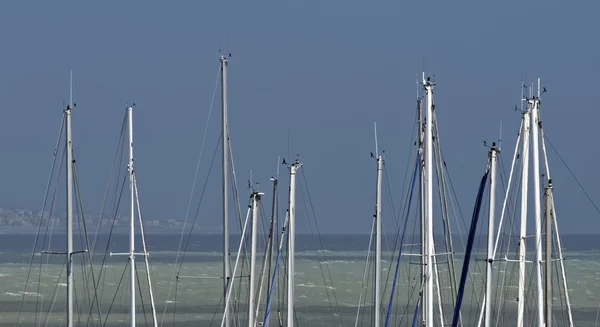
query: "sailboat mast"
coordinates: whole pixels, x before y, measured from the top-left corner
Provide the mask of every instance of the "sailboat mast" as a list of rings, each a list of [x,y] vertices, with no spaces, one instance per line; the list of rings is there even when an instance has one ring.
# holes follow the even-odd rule
[[[381,285],[381,235],[382,229],[381,216],[381,198],[382,180],[383,160],[382,156],[377,155],[377,176],[376,205],[376,240],[375,285],[374,300],[375,306],[374,323],[374,327],[379,327],[380,323],[381,299],[380,291]]]
[[[73,264],[72,260],[73,250],[73,156],[72,136],[71,125],[72,93],[72,71],[70,74],[70,101],[65,111],[66,119],[66,201],[67,210],[66,214],[67,226],[67,252],[66,250],[67,259],[67,327],[73,327],[73,291],[74,287],[73,282],[73,272],[72,268]]]
[[[517,327],[523,327],[524,319],[525,297],[526,251],[527,208],[528,190],[529,147],[530,121],[530,107],[528,104],[523,115],[523,129],[522,160],[521,207],[519,253],[519,269],[518,292],[518,308]]]
[[[136,326],[135,307],[136,303],[135,280],[135,216],[135,194],[133,158],[133,130],[132,111],[132,107],[128,106],[126,109],[127,113],[129,140],[129,151],[128,168],[130,187],[130,240],[129,257],[130,279],[130,309],[131,321],[130,326],[135,327]]]
[[[545,203],[545,254],[545,322],[546,326],[552,326],[552,249],[552,215],[553,217],[552,209],[553,202],[552,197],[552,181],[548,180],[548,185],[545,189],[544,195]]]
[[[426,275],[425,259],[424,254],[426,253],[425,226],[424,222],[425,218],[424,197],[425,199],[424,186],[424,161],[423,154],[424,156],[423,139],[423,121],[422,98],[418,98],[417,101],[418,118],[417,123],[418,123],[417,132],[418,145],[419,165],[419,188],[420,196],[419,196],[420,234],[421,254],[420,259],[421,281],[424,282]],[[425,321],[425,316],[422,309],[421,312],[421,325],[424,325]],[[421,296],[422,300],[421,303],[424,303],[424,294],[421,288]]]
[[[572,327],[574,326],[571,308],[570,296],[569,294],[563,255],[562,250],[560,235],[556,218],[556,211],[553,199],[553,195],[551,191],[550,203],[551,201],[551,215],[549,219],[551,219],[551,223],[554,227],[553,232],[554,232],[553,237],[555,236],[557,253],[556,254],[556,260],[558,261],[561,277],[558,282],[562,281],[562,286],[563,286],[566,305],[566,309],[568,320],[568,326]],[[547,154],[545,144],[544,132],[542,126],[540,126],[540,136],[546,172],[546,176],[549,186],[551,186],[551,176],[549,168]],[[546,294],[546,296],[552,296],[551,292]],[[550,228],[551,232],[552,228]]]
[[[249,327],[255,327],[255,297],[256,293],[255,289],[256,269],[256,250],[257,246],[258,224],[258,203],[261,197],[262,193],[254,192],[251,194],[252,200],[252,223],[251,246],[250,276],[249,304]]]
[[[425,309],[426,321],[426,325],[433,326],[434,322],[433,317],[434,310],[433,303],[433,259],[434,252],[433,239],[433,187],[432,183],[433,171],[433,137],[432,133],[433,121],[433,84],[429,76],[427,79],[423,81],[427,96],[426,111],[426,160],[425,164],[426,174],[425,178],[426,188],[425,192],[426,196],[426,251],[425,255],[426,267],[425,285],[426,295]]]
[[[491,316],[492,312],[491,308],[492,292],[492,266],[494,258],[494,243],[495,211],[496,168],[497,154],[497,150],[495,142],[494,142],[489,152],[490,170],[490,180],[489,203],[488,228],[487,260],[486,279],[485,309],[484,327],[491,327]]]
[[[540,195],[540,176],[539,153],[539,127],[538,123],[539,111],[540,81],[538,78],[538,95],[531,97],[530,102],[532,110],[531,114],[532,138],[534,190],[535,247],[536,255],[535,265],[536,273],[537,303],[537,317],[538,327],[544,327],[544,304],[542,266],[542,243],[541,239],[542,235],[541,224],[542,226]]]
[[[221,89],[222,111],[222,134],[221,138],[222,146],[222,194],[223,216],[223,268],[224,290],[224,296],[226,296],[230,278],[229,255],[229,242],[228,219],[228,169],[229,141],[228,126],[227,103],[227,66],[228,60],[223,56],[220,57],[221,75]],[[224,312],[225,318],[225,326],[229,327],[229,311],[226,307]]]
[[[275,231],[277,219],[277,212],[278,208],[277,205],[278,183],[278,174],[277,177],[272,178],[273,186],[272,208],[271,215],[270,229],[269,234],[270,234],[269,241],[268,267],[268,272],[267,276],[271,276],[272,265],[273,247],[275,235],[276,231]],[[272,286],[272,282],[270,280],[268,284],[268,289],[270,290]],[[267,300],[268,298],[268,292],[267,294]],[[279,164],[279,157],[278,162]]]
[[[289,229],[288,233],[289,237],[288,246],[288,296],[287,319],[287,327],[294,327],[294,293],[295,283],[294,281],[295,271],[295,213],[296,173],[301,164],[297,159],[290,167],[290,173],[289,206],[288,210],[289,220]]]

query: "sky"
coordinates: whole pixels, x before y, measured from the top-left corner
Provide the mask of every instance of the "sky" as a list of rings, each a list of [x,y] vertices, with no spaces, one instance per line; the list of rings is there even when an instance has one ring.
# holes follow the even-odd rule
[[[1,62],[0,67],[0,182],[0,208],[41,208],[64,103],[69,97],[69,69],[73,69],[74,83],[73,137],[83,203],[87,212],[100,212],[126,104],[134,102],[135,163],[145,219],[184,219],[207,120],[209,126],[197,184],[203,185],[220,130],[219,92],[210,111],[219,65],[219,51],[232,54],[229,65],[229,120],[236,172],[244,205],[248,195],[247,179],[259,183],[270,203],[269,177],[276,174],[278,155],[291,160],[299,154],[322,233],[362,233],[370,230],[375,188],[375,163],[368,155],[374,149],[373,122],[377,122],[380,149],[386,149],[386,169],[390,174],[390,187],[399,204],[413,130],[417,86],[414,78],[424,70],[436,78],[435,102],[445,156],[463,210],[470,212],[481,175],[486,167],[487,150],[481,141],[498,139],[502,120],[504,160],[510,162],[521,115],[512,109],[519,101],[522,81],[530,82],[539,77],[548,91],[542,99],[545,133],[594,200],[600,203],[597,136],[593,135],[600,117],[595,101],[595,75],[599,70],[600,46],[595,42],[600,26],[600,4],[593,1],[501,1],[206,1],[48,2],[1,2],[0,7]],[[559,220],[562,233],[595,233],[600,229],[600,216],[556,157],[550,154]],[[219,156],[209,178],[201,212],[202,228],[210,229],[220,225]],[[286,167],[281,167],[282,186],[287,187]],[[308,231],[307,223],[299,217],[299,231]],[[285,206],[286,189],[279,194]]]

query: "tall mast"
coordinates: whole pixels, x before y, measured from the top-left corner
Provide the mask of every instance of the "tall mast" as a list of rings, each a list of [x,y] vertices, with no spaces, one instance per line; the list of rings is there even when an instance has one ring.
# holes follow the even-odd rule
[[[490,181],[489,204],[488,234],[487,255],[486,283],[485,306],[485,327],[491,327],[491,316],[492,312],[491,307],[492,285],[492,266],[494,258],[493,251],[494,253],[494,243],[495,211],[496,166],[497,156],[497,150],[495,142],[494,142],[489,152],[490,170]]]
[[[277,214],[277,205],[278,183],[278,175],[272,178],[273,186],[272,209],[271,216],[269,236],[269,240],[268,267],[268,272],[267,276],[271,276],[273,247],[276,230]],[[270,290],[272,286],[272,282],[269,280],[267,289]],[[267,291],[267,300],[269,295]],[[278,162],[279,164],[279,157]]]
[[[433,137],[432,133],[433,121],[433,84],[429,76],[428,78],[423,80],[424,87],[426,91],[427,100],[426,107],[426,130],[425,134],[426,148],[426,156],[425,167],[426,173],[425,180],[426,186],[425,190],[426,200],[426,245],[425,262],[426,266],[425,287],[426,300],[425,305],[426,325],[433,326],[434,322],[433,317],[434,310],[433,305],[433,265],[434,261],[433,228],[433,187],[432,183],[433,171]]]
[[[530,107],[528,104],[523,115],[523,129],[522,160],[521,207],[519,253],[519,272],[518,295],[518,308],[517,327],[523,327],[525,302],[525,296],[526,250],[527,209],[528,187],[529,150],[530,117]]]
[[[135,273],[135,194],[133,156],[133,130],[132,111],[132,107],[128,106],[126,109],[127,113],[129,140],[129,151],[128,168],[130,187],[130,240],[129,257],[130,279],[130,304],[131,326],[135,327],[136,323],[135,310],[136,301],[135,278],[136,274]]]
[[[545,322],[546,326],[552,326],[552,255],[551,257],[552,249],[552,218],[553,216],[552,181],[548,180],[548,185],[545,189],[544,195],[545,203],[545,255]]]
[[[228,219],[228,172],[229,138],[228,127],[227,104],[227,66],[228,60],[223,56],[220,57],[221,75],[221,84],[222,116],[222,133],[221,137],[222,145],[222,194],[223,216],[223,268],[224,290],[224,296],[226,296],[230,278],[229,255],[229,242]],[[225,306],[224,314],[225,316],[225,326],[229,327],[229,309]]]
[[[420,258],[421,280],[423,284],[426,277],[425,259],[424,254],[426,253],[425,224],[424,225],[425,217],[425,210],[424,206],[425,202],[424,183],[424,161],[423,154],[424,156],[423,139],[423,121],[422,98],[417,98],[418,122],[417,134],[418,144],[419,166],[419,187],[420,197],[419,195],[420,223],[421,254]],[[425,325],[425,316],[422,309],[421,312],[421,325]],[[424,293],[421,289],[421,296],[422,300],[421,303],[424,303]]]
[[[69,104],[66,108],[65,112],[66,118],[66,199],[67,213],[66,211],[67,225],[67,308],[67,327],[73,327],[73,273],[72,269],[73,263],[72,259],[73,251],[73,156],[72,136],[71,125],[71,110],[73,106],[72,99],[72,70],[70,73],[70,95]]]
[[[537,95],[530,98],[530,106],[532,110],[531,114],[532,138],[534,190],[535,247],[536,255],[535,265],[536,273],[537,303],[537,323],[538,327],[543,327],[544,323],[544,298],[543,291],[542,268],[542,258],[541,226],[542,222],[540,197],[541,193],[540,188],[540,176],[539,153],[539,127],[538,123],[539,119],[539,111],[540,81],[538,78],[538,90]]]
[[[298,169],[302,164],[297,159],[290,167],[290,173],[289,206],[288,210],[289,220],[289,229],[288,233],[289,237],[288,246],[288,296],[287,319],[287,327],[294,327],[294,284],[295,266],[294,268],[295,260],[295,213],[296,173]]]
[[[377,160],[377,169],[376,192],[376,212],[375,216],[376,222],[376,244],[375,267],[375,283],[374,300],[375,306],[374,323],[374,327],[379,327],[380,323],[381,297],[380,293],[381,283],[381,234],[382,230],[381,225],[381,199],[382,179],[383,161],[382,157],[378,153],[376,124],[375,127],[376,152]]]
[[[249,327],[255,327],[255,297],[256,293],[255,288],[256,281],[255,283],[256,275],[255,277],[256,269],[256,249],[257,245],[258,225],[258,203],[263,193],[253,192],[251,196],[252,198],[252,223],[251,246],[250,278],[249,305]]]
[[[573,327],[574,325],[569,291],[564,263],[564,258],[563,256],[560,235],[556,218],[556,211],[553,196],[552,189],[551,189],[549,200],[551,204],[551,214],[549,219],[551,219],[551,225],[553,225],[553,238],[555,236],[557,254],[555,259],[558,261],[561,277],[558,282],[562,281],[562,286],[563,286],[565,298],[568,321],[568,326]],[[546,172],[546,177],[548,181],[549,187],[552,186],[552,180],[549,168],[543,129],[540,123],[540,136]],[[552,296],[552,291],[546,293],[546,296],[549,296],[551,302]],[[548,247],[547,251],[551,251],[551,247]],[[548,322],[546,326],[551,326]],[[538,103],[538,108],[541,106]],[[551,259],[551,253],[546,255],[550,255]],[[552,230],[550,226],[550,232]],[[549,270],[549,267],[545,268]],[[547,275],[551,277],[551,274]]]

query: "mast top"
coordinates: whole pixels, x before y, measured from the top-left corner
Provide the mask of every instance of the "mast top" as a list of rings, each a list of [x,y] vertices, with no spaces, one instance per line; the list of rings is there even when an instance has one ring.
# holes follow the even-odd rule
[[[290,165],[296,167],[300,167],[302,164],[298,158]]]
[[[422,75],[422,79],[423,87],[430,87],[435,85],[435,83],[434,79],[430,76],[425,77],[425,72],[423,72]],[[435,77],[434,75],[433,77]]]

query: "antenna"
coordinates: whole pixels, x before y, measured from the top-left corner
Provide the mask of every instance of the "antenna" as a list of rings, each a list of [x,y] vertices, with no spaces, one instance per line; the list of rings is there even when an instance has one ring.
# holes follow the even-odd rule
[[[419,86],[418,75],[417,73],[415,77],[416,87],[416,93],[417,97],[415,98],[419,99]]]
[[[533,97],[534,83],[533,81],[531,84],[530,93],[529,97],[531,98]]]
[[[70,69],[70,97],[69,104],[72,108],[73,106],[73,80],[72,69]]]
[[[376,122],[374,122],[374,127],[375,143],[375,154],[378,158],[379,154],[378,149],[378,144],[377,131]]]
[[[498,142],[498,151],[499,153],[501,149],[502,139],[502,121],[500,121],[500,130]]]
[[[520,111],[523,112],[524,110],[523,105],[525,93],[525,90],[527,86],[525,85],[523,79],[521,82],[521,92],[520,107]]]
[[[277,179],[279,176],[280,164],[281,160],[280,156],[278,156],[277,161],[276,169],[277,173],[276,175]]]

